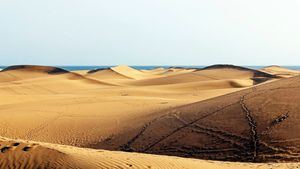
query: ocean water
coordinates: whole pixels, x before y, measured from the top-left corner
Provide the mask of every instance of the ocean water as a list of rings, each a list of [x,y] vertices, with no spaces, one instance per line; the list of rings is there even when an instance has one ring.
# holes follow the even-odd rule
[[[55,67],[59,67],[69,71],[82,70],[88,70],[99,69],[103,69],[111,67],[114,67],[112,66],[57,66]],[[205,67],[207,66],[130,66],[136,69],[139,69],[148,70],[160,67],[166,68],[173,67],[193,68],[197,68],[200,69]],[[283,67],[294,70],[300,70],[300,66],[281,66]],[[242,67],[246,67],[254,69],[260,69],[267,66],[244,66]],[[3,69],[7,67],[8,66],[0,66],[0,69]]]

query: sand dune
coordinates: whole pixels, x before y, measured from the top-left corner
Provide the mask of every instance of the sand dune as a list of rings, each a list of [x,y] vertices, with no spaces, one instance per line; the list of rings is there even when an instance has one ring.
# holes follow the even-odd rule
[[[146,73],[142,71],[138,70],[128,66],[122,65],[123,66],[118,66],[110,68],[110,69],[116,73],[117,73],[126,77],[128,77],[132,79],[141,79],[157,77],[157,76],[150,73]]]
[[[269,74],[270,73],[263,72],[259,70],[250,69],[248,68],[231,65],[212,65],[214,66],[210,66],[196,72],[196,73],[200,75],[204,75],[209,77],[213,79],[233,79],[231,78],[238,79],[249,79],[253,80],[254,84],[258,84],[262,82],[276,78],[279,78],[275,75]]]
[[[121,137],[130,137],[129,141],[121,146],[123,150],[134,151],[157,154],[164,154],[207,159],[237,161],[254,161],[259,162],[290,161],[297,162],[300,160],[299,139],[299,103],[294,101],[300,100],[300,90],[298,90],[300,82],[300,76],[292,78],[280,80],[223,96],[205,101],[195,103],[166,111],[162,115],[150,121],[137,131],[125,133]]]
[[[118,72],[117,72],[110,68],[107,69],[93,70],[92,70],[88,72],[86,76],[91,77],[93,77],[99,79],[133,79],[130,77],[128,77]]]
[[[115,66],[117,67],[113,67],[105,69],[99,69],[88,71],[87,74],[85,74],[86,77],[103,81],[116,84],[119,85],[123,85],[127,83],[125,82],[129,82],[142,79],[146,79],[153,78],[162,77],[161,75],[157,74],[156,75],[156,71],[161,71],[159,70],[137,70],[128,66]]]
[[[161,75],[168,76],[169,76],[181,74],[186,73],[193,72],[197,70],[197,69],[182,68],[178,67],[173,67],[166,69],[166,71],[159,74]]]
[[[137,80],[129,83],[130,85],[141,86],[159,85],[164,85],[173,84],[184,83],[200,81],[211,80],[211,78],[210,77],[202,76],[192,73],[184,73],[182,74],[181,74],[165,77],[154,78],[141,80]]]
[[[14,140],[5,138],[1,138],[0,141],[1,145],[0,150],[1,150],[0,157],[0,168],[22,168],[33,169],[38,167],[42,169],[55,168],[65,168],[72,169],[70,168],[83,169],[100,169],[107,168],[114,169],[121,168],[128,169],[132,168],[141,169],[165,169],[169,168],[176,169],[200,169],[205,168],[210,169],[233,169],[231,168],[247,169],[258,168],[263,169],[276,168],[283,169],[296,168],[300,167],[299,163],[258,164],[236,163],[212,161],[200,160],[167,156],[162,156],[145,154],[135,153],[130,153],[114,151],[98,150],[73,147],[69,146],[35,142],[31,142],[19,140]]]
[[[118,82],[122,84],[126,84],[143,85],[161,84],[160,81],[170,81],[171,84],[173,80],[174,79],[178,78],[176,79],[182,80],[187,77],[178,76],[180,77],[173,77],[167,78],[165,77],[171,76],[185,74],[196,71],[196,69],[174,68],[173,67],[169,68],[157,68],[150,70],[137,70],[127,66],[116,66],[118,67],[114,67],[106,69],[102,69],[92,70],[87,73],[86,76],[101,80],[108,81]],[[176,83],[180,81],[176,81],[172,83]],[[185,75],[183,76],[187,76],[189,75]]]
[[[46,66],[30,65],[18,65],[14,66],[11,66],[6,68],[2,70],[3,72],[7,71],[18,70],[22,70],[23,72],[27,71],[32,72],[36,72],[52,74],[60,74],[67,73],[69,72],[65,70],[57,67]]]
[[[48,71],[56,68],[48,67],[27,66],[16,69],[7,69],[0,73],[0,79],[9,75],[13,75],[18,78],[7,81],[0,82],[0,92],[2,96],[0,99],[1,114],[3,117],[0,123],[0,134],[10,138],[14,138],[64,144],[85,147],[97,147],[98,143],[111,137],[126,129],[135,128],[150,119],[156,116],[158,111],[218,96],[235,91],[240,90],[243,85],[233,82],[209,82],[201,84],[178,84],[170,87],[162,86],[149,87],[148,85],[136,87],[137,86],[117,86],[101,82],[102,78],[97,80],[93,80],[78,74],[64,71],[59,74],[49,74]],[[106,75],[101,71],[103,75],[111,78],[111,81],[116,80],[120,76],[110,76],[112,71],[103,70],[109,75]],[[10,117],[5,115],[10,113]],[[215,84],[210,86],[210,83]]]
[[[239,79],[252,80],[254,84],[256,84],[269,80],[277,78],[277,76],[260,71],[236,66],[228,65],[216,65],[214,66],[206,67],[206,68],[198,70],[192,69],[183,69],[184,73],[179,73],[167,76],[167,77],[152,78],[150,79],[138,80],[133,82],[129,82],[129,84],[134,85],[163,85],[183,83],[196,82],[203,81],[224,80],[228,80],[233,79],[231,80]]]
[[[190,127],[181,127],[200,117],[215,111],[230,102],[238,102],[242,94],[249,91],[276,86],[293,86],[298,80],[278,80],[278,75],[239,67],[224,65],[219,65],[202,69],[168,68],[159,68],[151,70],[138,70],[125,66],[121,66],[105,69],[89,71],[71,72],[56,67],[40,66],[23,66],[8,67],[0,72],[0,113],[1,117],[0,126],[0,136],[4,137],[1,146],[6,153],[1,154],[1,165],[23,165],[28,168],[34,166],[35,160],[41,167],[47,166],[51,168],[62,165],[66,168],[128,168],[132,167],[145,168],[151,164],[152,168],[196,168],[200,166],[208,166],[212,168],[225,167],[224,163],[131,153],[92,150],[85,148],[133,151],[139,152],[192,157],[204,159],[233,160],[237,161],[234,155],[238,155],[242,161],[251,161],[252,153],[244,154],[245,150],[251,152],[251,147],[246,118],[238,104],[224,112],[225,116],[212,116],[198,123],[208,128],[197,129]],[[281,116],[283,109],[289,109],[290,115],[297,110],[293,101],[299,97],[295,91],[291,96],[276,94],[277,90],[269,89],[275,93],[263,95],[255,99],[258,103],[253,103],[253,108],[256,112],[255,105],[265,105],[270,107],[274,115],[270,114],[269,110],[256,106],[260,111],[264,111],[264,121],[257,121],[266,125],[271,121],[268,117]],[[277,143],[269,143],[266,138],[257,144],[262,147],[265,143],[274,148],[279,150],[275,152],[271,149],[263,149],[254,160],[261,161],[277,161],[274,159],[285,161],[294,161],[298,159],[294,139],[286,132],[282,137],[290,139],[287,143],[290,150],[281,150],[278,146],[281,135],[272,135]],[[253,167],[247,164],[229,163],[228,168],[234,166]],[[288,126],[293,132],[298,130],[296,122],[292,122],[292,126]],[[21,139],[29,141],[19,141],[20,145],[13,146],[14,142]],[[72,145],[78,147],[60,146],[56,144]],[[277,81],[258,85],[268,80]],[[31,151],[22,151],[27,145]],[[180,129],[170,136],[173,129]],[[277,101],[271,104],[268,98]],[[278,111],[273,107],[278,106]]]
[[[99,81],[87,78],[79,74],[65,70],[60,68],[47,66],[41,66],[25,65],[21,65],[19,66],[11,66],[6,68],[1,71],[0,72],[0,82],[6,82],[19,81],[37,78],[54,77],[63,77],[69,80],[79,80],[91,83],[101,84],[101,82],[102,81]],[[102,83],[102,84],[106,84],[104,83]],[[108,85],[107,82],[106,85]]]
[[[35,66],[25,65],[21,65],[19,66],[13,66],[3,69],[0,73],[1,75],[0,82],[8,82],[22,80],[34,78],[43,77],[46,75],[52,75],[68,73],[68,72],[62,69],[52,67],[44,66]]]
[[[149,70],[139,70],[143,72],[152,74],[157,75],[164,73],[168,71],[169,70],[161,67],[159,67]]]
[[[74,167],[72,161],[72,159],[65,154],[57,150],[48,148],[35,143],[22,142],[1,138],[0,141],[1,146],[0,161],[0,168],[33,168],[59,168],[57,167],[70,168]]]
[[[270,67],[266,67],[260,70],[263,71],[267,73],[281,77],[285,77],[286,78],[295,76],[300,75],[300,71],[292,70],[282,67],[278,66],[268,66]]]

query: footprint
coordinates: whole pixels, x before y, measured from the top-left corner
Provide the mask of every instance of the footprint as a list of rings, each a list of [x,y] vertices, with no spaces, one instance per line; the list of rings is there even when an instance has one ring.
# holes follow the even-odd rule
[[[132,167],[134,166],[131,164],[126,163],[127,166]]]
[[[20,143],[13,143],[13,147],[14,145],[15,147],[20,145]]]
[[[25,146],[22,150],[26,152],[30,150],[32,148],[28,146]]]
[[[11,147],[4,147],[2,148],[1,149],[1,153],[3,153],[7,152],[10,148]]]
[[[168,102],[160,102],[160,104],[168,104]]]

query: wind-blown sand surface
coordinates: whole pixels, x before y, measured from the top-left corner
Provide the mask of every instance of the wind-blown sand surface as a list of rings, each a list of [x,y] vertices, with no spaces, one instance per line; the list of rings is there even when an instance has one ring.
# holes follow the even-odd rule
[[[67,168],[159,168],[224,168],[241,167],[255,168],[260,166],[256,164],[229,163],[132,153],[104,151],[99,149],[133,151],[144,153],[161,154],[205,159],[243,161],[250,161],[254,158],[259,161],[263,161],[260,152],[254,152],[252,144],[263,148],[265,159],[276,162],[277,156],[287,161],[298,159],[296,143],[292,140],[288,145],[291,149],[276,151],[261,146],[266,144],[277,149],[277,143],[268,143],[270,135],[266,134],[262,144],[261,139],[254,144],[245,115],[238,103],[230,113],[216,113],[226,115],[218,117],[212,116],[198,122],[192,123],[195,119],[210,114],[230,102],[238,102],[245,92],[280,84],[279,86],[291,85],[283,80],[283,76],[263,70],[262,71],[227,65],[219,65],[200,69],[170,68],[158,68],[151,70],[137,70],[127,66],[121,66],[105,69],[69,72],[59,68],[40,66],[17,66],[6,68],[0,72],[0,113],[1,117],[0,126],[0,134],[3,138],[1,145],[1,165],[17,166],[22,164],[31,169],[36,164],[45,168],[63,166]],[[277,117],[285,120],[285,109],[290,117],[296,110],[289,108],[298,104],[291,102],[298,97],[297,92],[291,92],[295,95],[278,98],[267,93],[264,98],[259,98],[259,103],[253,103],[260,111],[262,102],[267,105],[271,103],[278,107],[278,111],[272,112],[263,115],[263,121],[255,120],[265,124],[266,131],[272,130],[274,126],[267,126]],[[288,133],[280,134],[272,140],[280,141],[281,137],[293,140],[292,136]],[[287,164],[265,164],[261,168],[276,165],[286,168]],[[297,132],[297,128],[289,126],[291,130]],[[232,155],[240,156],[239,160]],[[194,129],[195,124],[201,126]],[[14,142],[21,143],[15,146]],[[290,167],[298,164],[289,164]]]
[[[268,163],[262,164],[229,162],[225,162],[193,159],[176,157],[136,153],[132,153],[113,151],[99,150],[85,148],[81,148],[63,145],[44,143],[31,142],[19,140],[15,140],[4,138],[0,138],[1,147],[0,160],[0,168],[27,168],[31,169],[38,168],[71,168],[94,169],[101,169],[105,168],[110,169],[117,169],[121,168],[128,169],[134,168],[139,169],[208,169],[230,169],[234,168],[243,169],[252,169],[256,168],[261,169],[269,169],[273,168],[284,169],[295,169],[300,167],[300,164],[296,163]]]

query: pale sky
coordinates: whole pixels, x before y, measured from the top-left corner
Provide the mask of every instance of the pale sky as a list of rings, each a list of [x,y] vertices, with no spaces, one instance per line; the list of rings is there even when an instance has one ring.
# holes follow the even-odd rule
[[[300,0],[295,0],[0,0],[0,65],[27,64],[60,65],[116,65],[120,64],[133,65],[207,65],[221,63],[243,65],[300,65]]]

